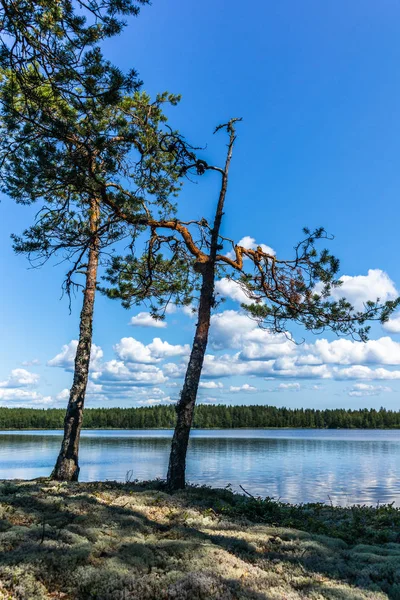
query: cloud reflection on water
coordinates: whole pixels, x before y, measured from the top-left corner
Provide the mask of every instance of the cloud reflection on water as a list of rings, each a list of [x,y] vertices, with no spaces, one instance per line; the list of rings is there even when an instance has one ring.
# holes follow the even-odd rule
[[[191,440],[188,459],[188,477],[191,482],[223,487],[229,483],[237,490],[240,483],[253,494],[278,498],[291,502],[328,502],[330,498],[336,504],[367,503],[371,504],[393,502],[400,506],[400,431],[249,430],[223,431],[195,431]],[[125,480],[127,472],[132,469],[132,479],[150,479],[166,476],[171,431],[84,431],[81,443],[81,477],[82,481],[99,480]],[[59,450],[60,432],[36,432],[3,432],[0,436],[0,478],[32,478],[49,474]]]

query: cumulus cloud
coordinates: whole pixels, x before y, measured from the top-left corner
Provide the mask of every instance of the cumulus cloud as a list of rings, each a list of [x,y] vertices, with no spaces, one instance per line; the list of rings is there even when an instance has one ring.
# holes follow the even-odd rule
[[[338,288],[332,290],[331,297],[336,300],[344,297],[358,310],[363,310],[365,303],[369,300],[375,301],[378,297],[381,302],[397,299],[398,293],[393,282],[385,272],[380,269],[370,269],[367,275],[349,276],[345,275],[339,278],[343,285]],[[318,293],[323,286],[319,285],[315,287]]]
[[[290,340],[288,335],[282,334],[273,334],[267,330],[260,328],[256,322],[248,317],[245,313],[233,310],[227,310],[213,315],[211,321],[211,344],[214,349],[240,349],[240,358],[244,360],[262,360],[295,353],[296,351],[296,345]]]
[[[297,382],[295,383],[282,383],[278,385],[278,390],[283,391],[300,391],[301,387],[301,385]]]
[[[394,317],[389,319],[386,323],[383,324],[383,328],[387,331],[391,333],[400,333],[400,315],[398,312]]]
[[[354,380],[358,379],[367,380],[400,380],[400,370],[392,370],[381,367],[373,368],[363,365],[355,365],[344,367],[325,364],[315,365],[306,365],[298,364],[296,356],[288,356],[262,361],[244,361],[240,359],[240,352],[233,355],[206,355],[203,370],[203,377],[214,379],[234,376],[252,376],[268,378],[303,379],[317,379]]]
[[[400,365],[400,343],[393,341],[389,336],[382,337],[377,340],[369,340],[365,343],[358,342],[346,339],[340,339],[329,342],[325,339],[317,340],[313,346],[308,346],[314,356],[318,358],[324,363],[347,364],[359,364],[368,363],[392,365]]]
[[[0,382],[0,388],[16,388],[29,386],[38,384],[40,378],[39,375],[32,373],[24,369],[17,368],[12,370],[8,379]]]
[[[74,362],[78,344],[78,340],[72,340],[67,344],[63,345],[61,351],[54,357],[47,362],[47,365],[51,367],[61,367],[68,371],[72,371],[74,368]],[[93,370],[98,370],[103,354],[102,348],[93,343],[91,349],[90,368]]]
[[[140,312],[131,318],[130,323],[132,326],[151,327],[160,328],[164,328],[168,326],[165,320],[156,319],[152,317],[152,315],[148,312]]]
[[[151,351],[148,346],[145,345],[141,342],[131,337],[124,337],[114,346],[114,350],[117,356],[123,361],[138,363],[155,363],[158,359],[152,355]],[[115,364],[116,364],[116,361],[110,361]]]
[[[60,401],[68,400],[70,395],[70,391],[68,388],[64,388],[63,390],[59,392],[56,396],[56,400],[62,402]]]
[[[332,376],[338,379],[353,379],[376,380],[400,380],[400,370],[390,370],[383,368],[372,369],[369,367],[361,365],[355,365],[350,367],[340,369],[336,367],[333,369]]]
[[[38,359],[33,359],[28,361],[24,361],[21,363],[23,367],[29,366],[36,366],[40,365],[40,360]]]
[[[86,392],[88,394],[99,394],[103,391],[103,387],[101,384],[97,384],[90,380],[89,380],[87,385]]]
[[[15,407],[28,407],[32,405],[39,406],[48,406],[52,401],[51,396],[42,394],[35,389],[28,388],[36,388],[40,379],[39,375],[30,372],[24,369],[18,368],[12,370],[9,376],[6,380],[0,382],[0,404],[8,406],[11,405]]]
[[[186,364],[182,363],[176,364],[178,363],[167,363],[163,365],[163,372],[166,376],[174,379],[175,378],[182,378],[185,374],[186,368]]]
[[[48,405],[53,401],[51,396],[43,396],[40,392],[18,388],[0,388],[0,403],[11,403],[15,406],[22,407],[28,407],[31,405]]]
[[[228,278],[223,278],[215,282],[215,289],[216,293],[225,298],[228,298],[232,300],[241,304],[251,304],[255,302],[255,300],[249,298],[238,283]]]
[[[199,387],[203,389],[220,389],[224,387],[222,383],[220,382],[211,381],[207,381],[205,382],[200,382]]]
[[[240,386],[230,386],[229,391],[235,393],[244,392],[249,393],[258,391],[259,390],[255,387],[248,384],[244,384]]]
[[[104,363],[101,370],[94,373],[92,378],[99,384],[112,382],[127,385],[157,385],[165,382],[166,378],[161,369],[153,365],[126,363],[120,360],[113,359]]]
[[[166,341],[163,341],[159,338],[154,338],[152,342],[148,346],[152,355],[159,359],[171,358],[171,357],[188,355],[190,352],[190,347],[188,344],[182,345],[176,345],[170,344]]]
[[[388,393],[393,391],[392,388],[385,386],[380,386],[368,384],[361,383],[357,383],[352,386],[347,392],[349,396],[353,397],[376,396],[380,395],[382,393]]]
[[[262,251],[266,253],[271,255],[275,255],[276,253],[270,246],[260,243],[256,242],[255,238],[250,236],[246,236],[239,240],[237,245],[248,249],[253,250],[257,249],[257,247],[261,247]],[[234,251],[232,248],[226,255],[228,258],[235,259],[236,256]]]
[[[167,396],[163,398],[148,398],[144,400],[140,400],[136,403],[141,406],[150,406],[164,404],[175,403],[175,400],[172,399],[168,396]]]
[[[176,356],[181,356],[189,353],[190,349],[189,345],[182,346],[169,344],[167,341],[163,341],[159,338],[154,338],[150,344],[146,345],[132,337],[122,338],[114,347],[115,352],[120,359],[128,362],[148,364],[156,363],[163,359]]]
[[[258,327],[256,323],[249,318],[246,314],[233,310],[227,310],[214,314],[211,318],[210,340],[213,347],[217,349],[239,348],[243,342],[243,338]]]
[[[181,309],[182,313],[191,318],[193,318],[196,316],[198,309],[197,305],[191,304],[190,305],[184,306]]]
[[[336,339],[332,341],[325,339],[319,339],[312,343],[296,345],[285,334],[274,334],[260,328],[241,311],[227,310],[212,316],[211,345],[215,350],[230,349],[238,350],[233,354],[217,355],[209,354],[205,357],[203,376],[211,378],[229,377],[233,375],[295,378],[336,379],[357,378],[358,372],[362,378],[397,379],[396,371],[385,369],[372,369],[371,366],[380,365],[395,366],[400,365],[400,343],[386,336],[365,343],[347,339]],[[183,374],[180,366],[173,366],[171,377]]]
[[[218,398],[208,396],[210,397],[205,397],[200,399],[199,402],[202,403],[210,403],[210,404],[214,403],[218,401]]]

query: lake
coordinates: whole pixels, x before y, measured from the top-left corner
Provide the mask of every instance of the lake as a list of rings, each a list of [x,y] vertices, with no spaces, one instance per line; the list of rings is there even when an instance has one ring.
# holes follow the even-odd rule
[[[400,430],[305,430],[291,429],[277,430],[252,430],[193,430],[191,437],[187,465],[187,477],[190,482],[222,487],[231,484],[233,489],[240,491],[239,484],[254,495],[270,496],[289,502],[331,502],[342,505],[361,503],[373,504],[393,502],[400,507]],[[85,481],[165,478],[172,430],[87,430],[82,433],[80,456],[80,480]],[[29,479],[50,474],[59,450],[62,431],[0,431],[0,479]]]

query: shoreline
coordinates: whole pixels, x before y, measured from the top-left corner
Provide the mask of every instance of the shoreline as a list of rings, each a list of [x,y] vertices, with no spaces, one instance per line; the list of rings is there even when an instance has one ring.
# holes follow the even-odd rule
[[[224,428],[218,427],[214,428],[210,427],[192,427],[191,430],[198,431],[254,431],[252,430],[267,431],[271,430],[276,431],[283,430],[316,431],[400,431],[400,427],[361,428],[359,427],[228,427]],[[124,428],[102,427],[82,427],[82,431],[173,431],[174,429],[169,427],[165,428],[160,427],[156,428],[147,427],[139,428]],[[29,431],[58,431],[62,432],[63,428],[32,428],[0,428],[0,432]]]

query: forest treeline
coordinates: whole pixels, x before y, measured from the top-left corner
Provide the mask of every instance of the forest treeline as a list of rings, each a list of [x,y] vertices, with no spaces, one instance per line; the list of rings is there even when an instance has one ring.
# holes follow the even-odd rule
[[[388,428],[400,428],[400,411],[366,409],[356,410],[334,409],[293,409],[254,405],[250,406],[198,405],[195,411],[194,428],[282,428],[286,427],[299,428],[361,428],[365,429]],[[105,428],[128,429],[175,428],[176,414],[174,406],[157,405],[152,407],[126,408],[89,408],[85,410],[83,427],[87,429],[101,429]],[[11,408],[1,407],[0,412],[0,429],[63,429],[65,409],[45,409]]]

